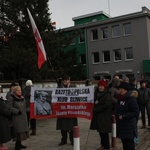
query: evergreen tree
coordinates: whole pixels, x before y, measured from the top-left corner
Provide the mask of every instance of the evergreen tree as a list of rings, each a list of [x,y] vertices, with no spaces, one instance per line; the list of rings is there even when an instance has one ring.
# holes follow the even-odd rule
[[[65,73],[71,73],[77,60],[76,57],[76,49],[65,51],[63,51],[63,46],[69,45],[73,37],[67,37],[63,36],[63,32],[61,31],[56,32],[51,24],[50,15],[48,5],[48,0],[2,0],[0,10],[0,57],[1,59],[0,70],[4,75],[4,79],[18,79],[22,78],[39,79],[54,79],[54,75],[53,68],[55,71],[55,76],[58,77]],[[53,67],[49,66],[49,62],[44,63],[40,71],[37,66],[37,50],[34,37],[29,18],[27,11],[28,7],[34,19],[43,40],[43,41],[47,55]],[[82,71],[82,67],[80,67]],[[65,67],[68,66],[68,68]]]

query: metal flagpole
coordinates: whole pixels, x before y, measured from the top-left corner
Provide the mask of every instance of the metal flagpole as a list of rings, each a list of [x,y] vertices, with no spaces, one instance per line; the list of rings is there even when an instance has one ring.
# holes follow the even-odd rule
[[[108,0],[108,12],[110,16],[110,0]]]
[[[49,57],[46,55],[48,63],[52,70],[53,74],[59,88],[59,85],[55,72],[51,62]]]

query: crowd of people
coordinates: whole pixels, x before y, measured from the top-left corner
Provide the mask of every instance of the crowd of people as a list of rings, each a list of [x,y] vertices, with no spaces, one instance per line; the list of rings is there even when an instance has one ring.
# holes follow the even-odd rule
[[[97,150],[108,150],[110,149],[110,145],[108,133],[112,132],[111,131],[110,129],[112,124],[111,119],[112,115],[115,115],[116,121],[116,127],[117,127],[116,131],[117,137],[121,139],[123,147],[123,150],[135,150],[135,145],[139,142],[138,133],[138,129],[137,125],[139,120],[139,115],[141,115],[142,120],[142,124],[141,129],[145,129],[148,126],[150,126],[150,90],[147,86],[147,81],[143,80],[140,81],[140,86],[141,87],[137,88],[137,80],[134,78],[130,78],[126,77],[122,79],[118,78],[120,77],[115,75],[112,81],[108,86],[106,80],[100,80],[97,85],[97,87],[94,94],[94,98],[93,117],[91,123],[91,129],[97,130],[100,136],[100,147],[97,148]],[[147,113],[148,122],[146,124],[146,111]]]
[[[139,120],[139,115],[141,112],[142,124],[141,129],[144,129],[148,126],[150,126],[150,90],[147,86],[147,82],[144,80],[140,80],[140,88],[137,88],[137,82],[135,78],[131,78],[125,77],[124,79],[120,79],[119,76],[114,76],[111,83],[109,83],[105,80],[99,80],[95,89],[94,96],[94,106],[92,110],[93,114],[90,127],[91,130],[97,130],[100,138],[100,147],[97,148],[97,150],[109,150],[110,148],[109,133],[111,133],[112,115],[115,116],[117,128],[116,133],[117,133],[117,137],[121,139],[123,147],[123,150],[135,150],[135,143],[139,141],[138,136],[138,129],[137,124]],[[10,90],[6,96],[7,102],[0,98],[0,122],[1,120],[0,129],[0,148],[5,143],[11,140],[11,139],[16,142],[15,146],[15,150],[19,150],[23,148],[27,148],[26,146],[22,145],[22,141],[29,138],[29,127],[31,128],[32,132],[30,135],[36,135],[36,119],[30,118],[30,102],[31,88],[33,84],[31,80],[27,80],[25,88],[23,90],[17,83],[12,83],[10,86]],[[72,145],[74,145],[73,140],[73,127],[79,124],[77,118],[57,118],[56,129],[61,131],[61,140],[58,146],[61,146],[67,144],[68,133],[69,135],[69,139]],[[47,115],[52,113],[51,105],[45,105],[44,111],[41,111],[41,107],[44,108],[37,100],[36,102],[40,107],[36,107],[36,113],[41,115],[45,114]],[[63,88],[76,87],[70,83],[70,77],[67,75],[65,75],[60,83],[58,88]],[[42,99],[45,103],[46,92],[43,92],[39,95],[42,95]],[[146,116],[145,112],[147,111],[148,121],[146,124]],[[88,83],[85,85],[88,86]]]

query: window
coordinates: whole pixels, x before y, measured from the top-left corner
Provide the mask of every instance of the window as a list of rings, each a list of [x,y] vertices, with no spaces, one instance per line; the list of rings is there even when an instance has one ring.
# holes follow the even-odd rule
[[[98,30],[97,29],[93,29],[92,31],[91,29],[91,39],[92,41],[97,40],[98,40]]]
[[[99,56],[99,52],[94,52],[93,55],[93,63],[99,63],[100,61]]]
[[[108,39],[108,27],[104,28],[102,28],[102,39]]]
[[[86,64],[86,55],[85,54],[81,54],[80,57],[80,63],[82,64]]]
[[[131,23],[127,23],[123,25],[124,29],[124,35],[126,36],[127,35],[131,35],[132,33],[131,27]]]
[[[120,35],[120,29],[119,25],[116,25],[112,27],[112,33],[113,37],[119,37]]]
[[[85,41],[85,35],[83,31],[79,36],[79,43],[84,43]]]
[[[70,45],[74,45],[75,43],[75,38],[73,38]]]
[[[120,61],[121,61],[121,49],[115,49],[114,52],[114,60],[115,62]]]
[[[131,47],[129,48],[125,48],[125,60],[133,60],[133,48]]]
[[[103,54],[103,62],[110,62],[110,51],[104,51]]]

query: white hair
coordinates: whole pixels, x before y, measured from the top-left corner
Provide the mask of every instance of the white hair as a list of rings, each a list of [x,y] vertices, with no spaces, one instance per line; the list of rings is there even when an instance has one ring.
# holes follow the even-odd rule
[[[26,82],[26,86],[32,86],[33,84],[31,80],[27,80]]]

